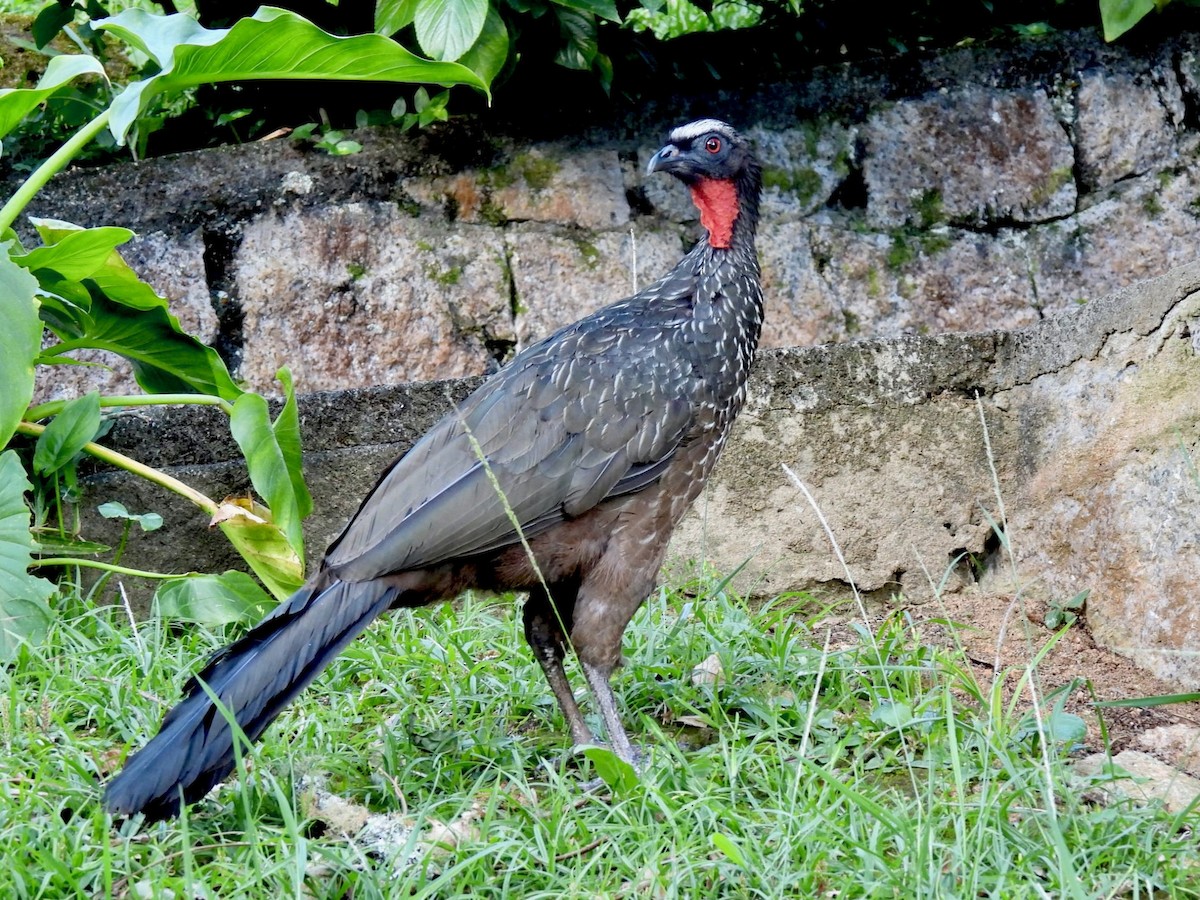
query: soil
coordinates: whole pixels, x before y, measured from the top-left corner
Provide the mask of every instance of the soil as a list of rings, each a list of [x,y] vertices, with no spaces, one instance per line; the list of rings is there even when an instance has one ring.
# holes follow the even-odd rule
[[[1040,698],[1077,678],[1082,683],[1071,694],[1065,708],[1088,723],[1085,752],[1102,752],[1107,741],[1113,755],[1129,748],[1153,751],[1157,748],[1140,740],[1151,729],[1174,725],[1200,728],[1200,701],[1141,708],[1094,708],[1093,702],[1177,694],[1181,689],[1144,671],[1125,658],[1097,645],[1086,628],[1086,615],[1066,631],[1036,667]],[[997,669],[1008,674],[1003,683],[1006,702],[1018,686],[1023,669],[1057,632],[1044,626],[1045,605],[1028,599],[1014,604],[1012,596],[970,592],[945,595],[937,602],[899,607],[916,625],[924,641],[942,647],[960,647],[970,661],[979,682],[989,685]],[[872,627],[876,627],[898,608],[874,604],[867,605]],[[847,628],[835,627],[832,646],[836,646],[843,637],[846,646],[859,643],[859,636]],[[1185,770],[1200,768],[1194,762],[1196,755],[1192,747],[1193,764],[1180,766]],[[1030,707],[1028,689],[1019,704]],[[1181,759],[1164,758],[1164,762],[1180,765]],[[861,621],[861,614],[845,618]]]

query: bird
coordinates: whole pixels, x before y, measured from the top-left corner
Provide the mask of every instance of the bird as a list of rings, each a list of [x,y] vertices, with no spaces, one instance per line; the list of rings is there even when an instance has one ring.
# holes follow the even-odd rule
[[[238,640],[216,652],[184,686],[182,700],[167,713],[158,732],[107,784],[102,803],[113,816],[164,820],[203,797],[235,769],[234,736],[226,712],[252,742],[368,624],[390,608],[412,608],[455,597],[467,589],[525,592],[524,635],[566,720],[574,746],[595,744],[563,666],[567,650],[575,652],[613,752],[632,765],[643,762],[622,725],[610,677],[620,663],[623,631],[654,589],[673,529],[703,489],[747,395],[747,380],[761,331],[764,306],[756,244],[762,174],[750,141],[723,120],[704,118],[675,127],[647,165],[647,174],[668,173],[688,187],[705,234],[671,271],[632,296],[607,306],[524,348],[387,468],[304,585]]]

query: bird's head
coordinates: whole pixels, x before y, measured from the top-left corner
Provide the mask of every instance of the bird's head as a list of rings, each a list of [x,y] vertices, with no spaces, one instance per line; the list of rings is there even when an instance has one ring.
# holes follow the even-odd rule
[[[688,185],[704,226],[709,231],[709,242],[714,248],[729,248],[732,243],[735,226],[741,219],[751,234],[756,223],[761,182],[761,170],[748,140],[727,123],[714,119],[701,119],[672,129],[667,142],[650,160],[646,174],[666,172],[675,176]]]

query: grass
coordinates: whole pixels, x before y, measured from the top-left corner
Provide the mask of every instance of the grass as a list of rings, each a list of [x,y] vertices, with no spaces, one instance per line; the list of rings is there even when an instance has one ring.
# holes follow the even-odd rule
[[[667,897],[1196,897],[1200,891],[1188,823],[1155,807],[1093,806],[1067,776],[1068,745],[1041,741],[1023,712],[1000,703],[998,683],[979,683],[962,653],[933,646],[904,616],[894,615],[873,630],[856,621],[831,645],[815,607],[798,596],[753,606],[710,581],[653,596],[626,634],[628,667],[615,678],[633,736],[651,753],[646,773],[616,790],[580,791],[595,773],[587,759],[569,756],[563,721],[524,644],[516,603],[470,596],[456,604],[384,617],[270,728],[246,774],[191,809],[186,820],[140,828],[114,825],[99,808],[97,778],[152,733],[183,680],[221,640],[197,630],[175,633],[152,621],[133,630],[122,608],[75,602],[39,649],[25,652],[3,676],[6,700],[0,708],[5,788],[0,801],[0,896],[9,897]],[[304,810],[302,782],[316,778],[350,803],[410,824],[390,854],[370,851]],[[424,853],[417,842],[439,823],[448,823],[457,845]],[[692,669],[716,653],[723,677],[717,684],[692,683]]]

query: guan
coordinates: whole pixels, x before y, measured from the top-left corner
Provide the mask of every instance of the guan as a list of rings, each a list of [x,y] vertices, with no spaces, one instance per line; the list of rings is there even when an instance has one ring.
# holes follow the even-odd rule
[[[234,737],[226,717],[210,697],[216,695],[249,739],[257,739],[272,720],[375,618],[391,607],[414,607],[456,596],[467,588],[528,592],[523,629],[578,745],[594,742],[563,668],[566,647],[574,649],[598,708],[611,746],[625,761],[639,761],[619,716],[609,678],[620,660],[623,632],[655,584],[673,529],[706,483],[746,396],[747,377],[760,334],[764,309],[755,241],[762,173],[747,140],[725,122],[707,118],[677,127],[648,164],[648,173],[667,172],[688,186],[707,234],[669,273],[628,299],[607,306],[521,351],[387,469],[304,586],[240,639],[216,653],[184,687],[184,699],[167,714],[157,734],[108,785],[103,802],[113,815],[166,819],[203,796],[235,766]]]

